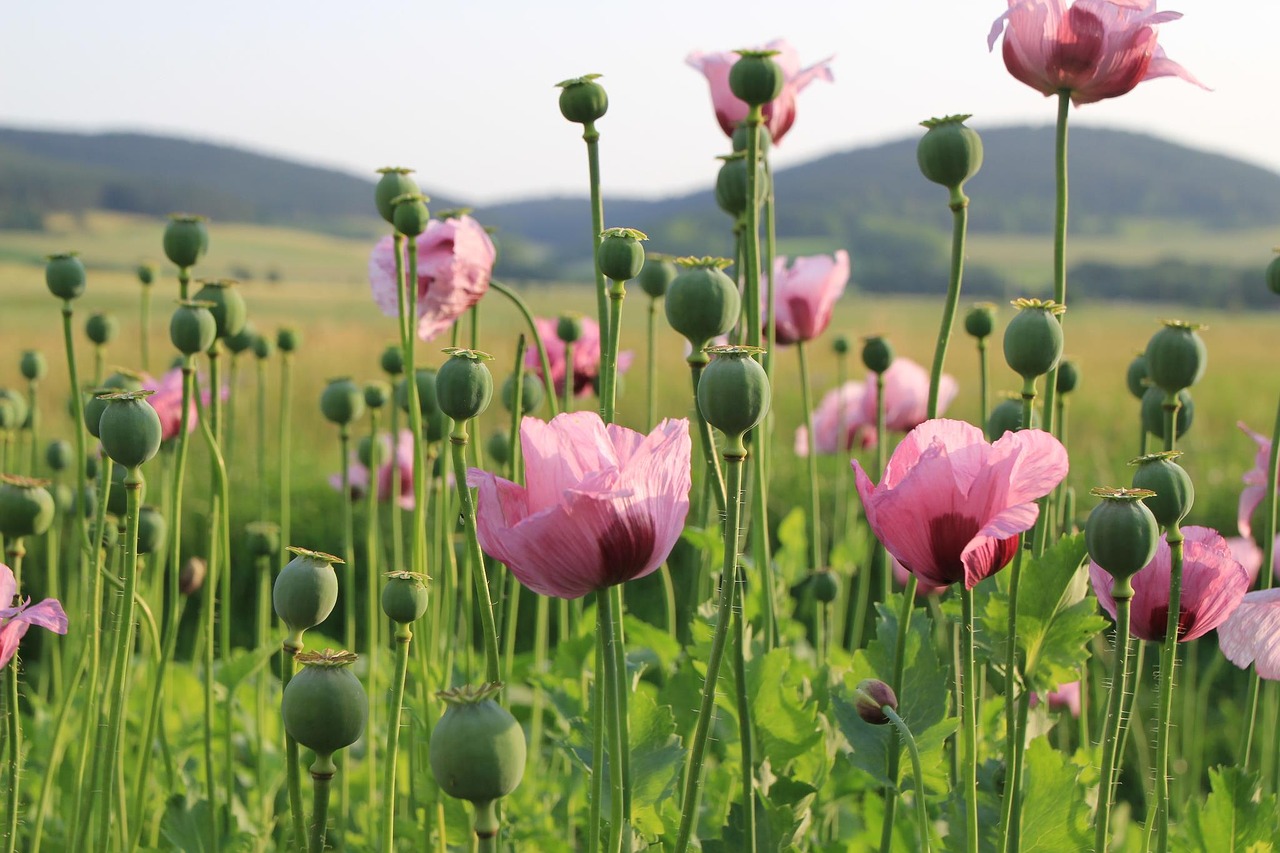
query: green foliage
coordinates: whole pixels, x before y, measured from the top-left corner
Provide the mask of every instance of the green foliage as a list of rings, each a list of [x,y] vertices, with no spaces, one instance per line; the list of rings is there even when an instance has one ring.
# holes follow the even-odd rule
[[[1277,800],[1275,794],[1261,795],[1258,775],[1236,767],[1224,766],[1209,770],[1211,793],[1202,807],[1188,809],[1184,820],[1178,827],[1179,849],[1209,853],[1229,850],[1244,853],[1267,853],[1276,849],[1277,840],[1276,827]]]
[[[1019,849],[1025,853],[1057,853],[1064,850],[1087,850],[1091,839],[1090,806],[1082,795],[1081,778],[1089,762],[1078,755],[1073,759],[1051,746],[1045,738],[1036,738],[1026,747],[1024,768],[1023,815]]]

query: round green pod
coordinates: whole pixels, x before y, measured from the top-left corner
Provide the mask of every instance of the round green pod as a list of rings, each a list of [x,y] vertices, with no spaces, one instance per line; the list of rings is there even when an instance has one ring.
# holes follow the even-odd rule
[[[69,469],[74,461],[74,451],[69,441],[57,439],[49,442],[46,448],[44,458],[49,469],[55,472],[59,472]]]
[[[646,294],[655,300],[664,297],[670,284],[677,274],[677,269],[674,263],[668,256],[655,253],[648,253],[645,264],[636,278],[637,283]]]
[[[1270,290],[1276,294],[1280,294],[1280,255],[1277,255],[1268,265],[1265,272],[1265,279]]]
[[[245,527],[245,542],[248,552],[255,557],[272,557],[279,553],[281,545],[281,531],[279,525],[271,522],[256,521],[248,523]]]
[[[1006,327],[1003,342],[1004,355],[1008,366],[1027,381],[1046,374],[1057,365],[1063,353],[1063,334],[1061,324],[1055,315],[1062,310],[1056,303],[1021,299],[1013,303],[1020,309]]]
[[[242,329],[247,321],[247,306],[236,282],[231,280],[205,281],[200,291],[196,294],[195,299],[212,303],[209,310],[213,314],[217,327],[217,338],[224,339],[236,334]]]
[[[1074,392],[1079,382],[1079,368],[1075,361],[1063,360],[1058,365],[1056,380],[1056,391],[1060,394],[1066,394]]]
[[[446,703],[446,710],[432,731],[429,746],[429,764],[437,783],[450,796],[476,803],[485,803],[504,797],[519,785],[525,768],[527,749],[522,728],[512,715],[491,698],[500,685],[490,684],[475,690],[461,688],[439,694]]]
[[[64,300],[72,300],[82,295],[86,287],[86,273],[83,264],[75,253],[63,253],[48,256],[45,271],[46,286],[53,295]]]
[[[540,407],[545,397],[545,388],[540,378],[534,374],[521,371],[521,404],[522,414],[531,414]],[[511,373],[504,382],[501,391],[501,400],[504,407],[509,413],[512,409],[515,402],[515,389],[516,373]]]
[[[811,575],[810,582],[812,593],[816,601],[825,604],[834,602],[839,595],[840,587],[839,578],[832,572],[828,570],[822,570]]]
[[[1178,321],[1169,321],[1150,339],[1145,352],[1149,374],[1152,382],[1166,393],[1176,393],[1195,384],[1203,375],[1207,362],[1207,350],[1203,341],[1196,332],[1198,326]]]
[[[93,390],[85,401],[83,411],[86,428],[93,437],[100,438],[100,425],[102,416],[108,406],[108,402],[105,397],[117,392],[117,389],[110,388],[103,386]]]
[[[928,180],[946,187],[956,193],[961,192],[963,185],[979,171],[983,162],[983,145],[978,133],[963,123],[970,115],[956,115],[922,122],[927,131],[917,145],[917,162],[922,173]]]
[[[344,562],[340,559],[324,553],[289,546],[287,550],[295,556],[281,569],[274,583],[272,597],[274,611],[290,632],[293,645],[300,647],[302,633],[324,621],[334,609],[338,595],[338,581],[333,566]]]
[[[9,539],[37,536],[47,531],[53,522],[56,512],[56,504],[53,496],[45,487],[49,482],[14,475],[0,474],[0,534]],[[11,602],[3,602],[5,607]]]
[[[670,284],[664,304],[665,313],[669,324],[673,329],[688,339],[692,348],[691,359],[706,361],[702,349],[713,339],[728,332],[739,319],[741,301],[735,282],[722,270],[723,259],[682,259],[683,268]]]
[[[715,349],[716,356],[703,370],[697,389],[697,405],[706,421],[729,437],[739,437],[760,423],[769,410],[771,395],[771,387],[763,367],[753,357],[750,349],[736,347],[724,347]]]
[[[263,335],[258,335],[254,337],[253,346],[254,356],[261,361],[268,359],[273,355],[276,347],[273,341],[269,338]]]
[[[1143,501],[1162,527],[1168,527],[1180,523],[1189,513],[1194,503],[1195,495],[1194,485],[1188,473],[1175,460],[1182,455],[1178,450],[1151,454],[1132,460],[1130,464],[1136,466],[1132,482],[1132,488],[1151,491],[1155,494]]]
[[[395,206],[393,200],[407,194],[421,193],[415,180],[410,176],[414,170],[401,167],[386,167],[378,170],[380,176],[375,186],[375,205],[378,213],[388,224],[393,224]]]
[[[178,351],[186,355],[193,355],[207,352],[212,346],[217,336],[217,322],[211,310],[211,304],[206,302],[186,301],[179,303],[171,317],[169,330],[171,342]]]
[[[1095,489],[1091,492],[1103,500],[1091,511],[1085,526],[1085,541],[1089,557],[1118,581],[1127,580],[1148,564],[1154,556],[1159,542],[1159,528],[1156,518],[1142,500],[1152,495],[1146,490]]]
[[[290,327],[282,327],[277,331],[276,345],[281,352],[288,353],[294,352],[300,347],[301,341],[301,334],[296,328]]]
[[[1128,365],[1126,373],[1126,384],[1130,394],[1138,400],[1143,400],[1146,393],[1150,387],[1149,380],[1148,365],[1145,353],[1139,353]]]
[[[601,240],[596,253],[597,266],[603,275],[615,281],[628,281],[637,277],[643,268],[645,261],[645,254],[642,241],[649,239],[644,233],[630,228],[608,228],[601,235]]]
[[[302,670],[292,677],[283,692],[281,707],[282,718],[286,732],[301,745],[315,752],[319,758],[329,759],[335,751],[354,745],[364,731],[368,715],[368,698],[363,686],[348,666],[357,659],[354,653],[329,651],[319,653],[300,653],[295,658],[302,666]]]
[[[320,410],[326,419],[337,425],[347,425],[359,419],[364,413],[365,405],[362,391],[348,376],[329,380],[320,397]]]
[[[99,426],[99,438],[106,453],[115,463],[129,469],[136,468],[151,459],[159,450],[162,434],[162,427],[157,411],[144,399],[152,392],[127,392],[108,396],[108,407],[102,414]]]
[[[493,396],[493,378],[484,361],[489,357],[485,354],[470,350],[455,350],[438,370],[435,381],[437,400],[440,410],[449,417],[460,422],[477,417],[486,410]]]
[[[511,460],[511,443],[509,434],[503,431],[493,432],[487,441],[485,447],[485,451],[489,459],[499,466],[506,466]]]
[[[156,275],[156,266],[150,263],[141,263],[136,269],[136,275],[141,285],[145,287],[152,285],[154,283]]]
[[[981,340],[991,335],[994,331],[996,307],[993,303],[979,303],[972,306],[966,314],[964,320],[964,327],[967,334],[977,339]]]
[[[181,214],[176,214],[171,216],[163,235],[163,247],[166,257],[179,268],[188,268],[194,266],[207,251],[209,238],[206,223],[203,217]]]
[[[85,326],[85,334],[91,342],[97,345],[104,345],[115,339],[120,325],[114,316],[103,312],[95,312],[87,318]]]
[[[427,229],[430,218],[430,214],[427,204],[427,197],[421,193],[415,192],[395,197],[392,201],[393,207],[392,224],[398,232],[412,239],[420,235]]]
[[[583,323],[581,315],[574,313],[559,315],[556,324],[556,335],[559,340],[565,343],[576,343],[583,335]]]
[[[16,430],[22,428],[26,422],[29,412],[29,406],[25,398],[19,391],[12,389],[0,389],[0,414],[0,431],[7,430]]]
[[[400,571],[386,574],[387,581],[381,592],[381,604],[384,614],[392,621],[403,624],[411,623],[422,617],[428,607],[429,597],[424,577],[417,573]]]
[[[1000,402],[991,409],[984,431],[987,440],[993,442],[1008,432],[1015,432],[1025,427],[1022,422],[1023,404],[1019,397],[1013,396]],[[1039,410],[1033,409],[1030,428],[1035,429],[1040,427]]]
[[[777,51],[738,50],[739,59],[730,67],[729,84],[731,92],[738,98],[750,106],[762,106],[776,99],[781,93],[785,80],[784,72],[772,56],[776,55]]]
[[[391,391],[387,383],[380,381],[370,381],[365,384],[362,390],[364,401],[367,407],[373,410],[378,410],[384,407],[388,401]]]
[[[865,339],[861,355],[864,366],[873,373],[882,374],[889,369],[894,359],[894,353],[892,347],[885,338],[878,336],[873,336]]]
[[[41,352],[34,350],[26,350],[21,354],[19,366],[22,376],[29,381],[34,382],[42,380],[47,374],[47,361]]]
[[[382,370],[386,373],[392,376],[400,376],[404,371],[404,367],[403,352],[400,346],[395,343],[386,347],[380,357],[379,363]]]
[[[736,126],[731,136],[733,152],[746,152],[748,145],[748,128],[744,120]],[[766,124],[760,124],[759,129],[758,144],[762,159],[771,150],[773,142],[771,132]]]
[[[608,99],[604,88],[594,81],[602,75],[592,74],[564,81],[556,85],[562,90],[558,100],[559,108],[563,116],[571,122],[584,125],[594,123],[606,114],[608,107]]]
[[[1166,396],[1162,389],[1153,386],[1147,388],[1142,399],[1141,408],[1142,423],[1147,432],[1163,440],[1165,436],[1165,420],[1164,403]],[[1177,393],[1179,405],[1175,421],[1175,438],[1180,438],[1191,428],[1194,418],[1194,403],[1189,392],[1185,389]]]
[[[227,349],[234,355],[238,355],[251,349],[259,336],[251,322],[246,322],[237,333],[227,336],[224,342]]]
[[[139,554],[152,554],[162,552],[167,539],[168,530],[167,521],[158,508],[151,505],[145,505],[140,508],[139,514],[138,543],[137,549]]]

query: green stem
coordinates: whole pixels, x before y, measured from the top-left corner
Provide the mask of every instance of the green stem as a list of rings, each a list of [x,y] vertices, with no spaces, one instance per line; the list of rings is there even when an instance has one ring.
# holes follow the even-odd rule
[[[989,377],[988,352],[985,338],[977,338],[977,345],[979,368],[980,400],[979,427],[985,430],[989,414]]]
[[[565,350],[565,373],[562,397],[561,411],[568,412],[573,411],[574,375],[574,343],[567,340],[564,344]],[[605,391],[602,387],[602,396]]]
[[[286,774],[295,849],[300,848],[307,837],[302,803],[299,746],[296,740],[286,732]],[[281,683],[282,690],[287,687],[294,673],[296,655],[303,647],[300,637],[297,641],[287,638],[282,643],[281,665]]]
[[[625,281],[613,280],[609,289],[610,305],[610,316],[607,354],[607,368],[605,372],[605,385],[607,391],[602,401],[603,419],[606,423],[613,423],[616,418],[616,410],[618,357],[620,342],[622,309],[625,296]]]
[[[761,150],[760,157],[766,178],[767,188],[763,202],[765,219],[764,268],[766,272],[765,287],[765,305],[774,306],[775,302],[774,262],[776,253],[776,216],[774,188],[774,176],[766,150]],[[770,310],[765,322],[766,326],[762,344],[766,349],[764,364],[771,387],[773,382],[774,351],[776,347],[776,311]]]
[[[532,314],[522,298],[510,288],[498,281],[490,280],[490,287],[510,300],[517,309],[524,319],[538,353],[546,392],[552,416],[557,415],[557,397],[551,372],[549,359],[543,342],[539,334]]]
[[[350,487],[350,429],[348,423],[339,424],[339,437],[341,464],[340,468],[342,515],[342,555],[345,562],[344,571],[339,574],[342,587],[344,640],[347,649],[356,648],[356,618],[354,531],[354,513]],[[370,491],[377,491],[377,469],[370,471]]]
[[[395,799],[398,749],[405,685],[412,632],[409,624],[398,623],[395,630],[396,652],[388,725],[387,748],[384,760],[384,774],[381,806],[382,812],[382,822],[381,853],[392,853],[394,846]]]
[[[592,257],[596,288],[598,321],[602,341],[607,341],[611,332],[607,296],[607,286],[605,276],[595,261],[601,243],[604,226],[603,208],[600,183],[599,150],[598,146],[599,134],[593,122],[589,121],[584,124],[583,139],[587,146],[589,173],[589,182],[592,228]],[[572,374],[570,370],[565,377],[567,382],[572,382]]]
[[[592,756],[589,805],[588,853],[596,853],[600,848],[600,837],[604,783],[603,767],[605,758],[606,730],[605,715],[606,693],[604,669],[612,664],[606,663],[605,632],[597,631],[595,644],[596,672],[592,687],[591,713],[592,717]],[[561,608],[561,633],[563,637],[566,610]]]
[[[1054,301],[1065,307],[1067,303],[1067,280],[1066,251],[1068,208],[1068,122],[1070,102],[1070,90],[1059,91],[1055,139],[1055,181],[1056,191],[1054,245]],[[1057,365],[1047,374],[1042,417],[1043,422],[1042,429],[1053,435],[1054,425]],[[1058,313],[1057,318],[1061,325],[1063,315]]]
[[[52,753],[42,781],[40,797],[35,812],[35,821],[30,844],[30,853],[39,853],[42,840],[44,822],[55,785],[60,777],[58,773],[66,748],[66,741],[64,737],[70,718],[70,711],[74,699],[79,697],[77,691],[88,668],[90,648],[88,644],[83,644],[78,663],[66,691],[59,694],[60,703],[52,741]]]
[[[498,837],[500,829],[496,806],[497,802],[493,800],[475,802],[475,813],[473,821],[477,853],[497,853],[499,848]]]
[[[744,848],[753,851],[757,849],[754,743],[749,687],[747,683],[746,662],[748,647],[745,612],[746,576],[742,567],[738,566],[734,577],[735,601],[733,616],[735,635],[733,664],[735,681],[741,763],[740,771],[741,777],[744,826]]]
[[[629,837],[632,818],[631,767],[630,752],[629,697],[630,684],[625,651],[624,618],[625,610],[622,585],[613,585],[608,591],[612,606],[613,617],[611,621],[612,637],[612,652],[617,679],[614,685],[614,696],[619,728],[619,762],[623,776],[623,822]]]
[[[806,428],[811,442],[810,452],[806,455],[809,492],[809,527],[810,571],[816,572],[823,568],[822,556],[821,525],[816,448],[812,446],[814,439],[813,408],[806,347],[804,341],[797,341],[796,348],[799,365],[802,402]]]
[[[257,435],[258,495],[257,514],[259,519],[266,520],[268,509],[268,480],[265,474],[267,470],[267,434],[268,430],[267,403],[267,359],[256,359],[257,416]]]
[[[141,328],[139,337],[141,350],[141,367],[144,372],[150,372],[150,341],[151,325],[150,321],[151,307],[151,288],[144,285],[142,289],[140,312],[140,324]]]
[[[313,782],[313,802],[312,823],[309,838],[309,853],[323,853],[325,847],[331,782],[336,769],[331,755],[317,756],[311,767],[311,774]]]
[[[977,732],[978,694],[975,675],[974,642],[973,592],[961,583],[962,618],[961,633],[962,675],[960,689],[962,701],[961,708],[961,735],[963,758],[963,774],[961,795],[965,810],[966,853],[978,853],[980,828],[978,821],[977,796]]]
[[[1264,504],[1267,512],[1263,546],[1264,556],[1260,573],[1259,588],[1271,589],[1274,581],[1273,563],[1277,528],[1277,483],[1280,478],[1280,406],[1278,408],[1273,428],[1271,447],[1268,464],[1267,497]],[[1249,768],[1260,687],[1256,666],[1250,676],[1247,723],[1242,733],[1242,741],[1238,751],[1242,767]]]
[[[369,695],[380,696],[378,685],[382,647],[385,642],[385,629],[379,597],[378,490],[378,472],[382,463],[378,431],[381,412],[375,408],[370,408],[370,475],[365,497],[366,618],[367,646],[369,650]],[[376,739],[367,739],[366,761],[368,766],[367,783],[368,803],[375,803],[377,786],[376,757]],[[369,731],[378,731],[379,702],[371,702],[368,726]],[[392,480],[393,501],[396,493],[396,481]]]
[[[647,394],[645,428],[646,432],[651,431],[655,425],[657,408],[656,403],[657,388],[655,348],[656,332],[657,298],[650,298],[648,306],[646,346],[647,360]]]
[[[711,491],[719,512],[723,514],[725,510],[725,485],[712,430],[702,413],[696,402],[697,390],[701,375],[708,362],[708,358],[705,353],[692,353],[688,360],[691,372],[694,401],[699,438],[705,462],[706,471],[705,476],[711,483]]]
[[[1162,649],[1159,677],[1160,688],[1157,727],[1157,754],[1155,772],[1156,789],[1157,851],[1164,853],[1168,850],[1168,835],[1171,803],[1168,778],[1173,690],[1177,658],[1183,570],[1183,535],[1175,522],[1166,528],[1166,537],[1170,550],[1171,569],[1169,599],[1164,642]]]
[[[500,682],[501,678],[497,633],[489,584],[483,554],[479,544],[476,524],[474,499],[465,477],[466,465],[465,455],[468,442],[467,421],[456,421],[450,439],[455,470],[455,482],[465,525],[468,551],[480,615],[485,653],[485,680],[489,682]]]
[[[915,784],[914,800],[920,837],[920,845],[918,849],[924,853],[929,853],[930,849],[929,825],[925,800],[921,760],[916,742],[907,725],[892,707],[885,705],[881,710],[888,718],[907,747],[912,765]]]
[[[898,616],[898,627],[890,686],[896,695],[902,693],[907,644],[915,596],[918,585],[918,578],[911,573],[904,591]],[[898,740],[898,734],[895,730],[891,735],[887,755],[887,772],[889,783],[884,790],[885,810],[882,826],[881,850],[887,853],[891,848],[897,801],[901,747]],[[917,781],[922,778],[917,774]]]
[[[953,215],[953,230],[948,290],[931,368],[927,412],[928,419],[937,418],[940,384],[962,285],[969,199],[958,188],[952,190],[950,205]],[[879,440],[884,442],[884,437],[880,435]]]
[[[1111,690],[1108,699],[1103,735],[1103,756],[1095,822],[1095,851],[1108,851],[1110,841],[1109,824],[1114,795],[1114,779],[1118,762],[1124,699],[1128,678],[1128,659],[1131,597],[1132,587],[1128,578],[1117,579],[1112,593],[1116,604],[1115,656]]]
[[[7,689],[6,702],[8,725],[8,757],[9,779],[6,798],[7,816],[5,823],[5,853],[15,853],[17,848],[19,805],[19,791],[21,768],[21,732],[19,702],[18,663],[16,656],[8,664],[6,678]],[[21,566],[21,538],[16,538],[10,546],[10,567],[17,576]],[[0,605],[7,606],[12,602],[3,601]]]
[[[29,410],[29,426],[28,431],[31,444],[30,449],[29,475],[33,477],[38,476],[39,466],[40,446],[39,437],[40,433],[39,384],[38,380],[30,380],[28,384]]]
[[[876,469],[877,482],[883,481],[884,473],[887,466],[888,448],[886,417],[885,384],[883,373],[875,373],[876,399],[876,426],[877,430]],[[889,556],[883,544],[877,539],[874,548],[874,559],[881,586],[879,601],[888,602],[892,591],[892,574]],[[867,613],[863,616],[864,620],[873,614]]]
[[[408,263],[406,285],[398,289],[402,299],[400,306],[401,340],[408,404],[408,413],[414,448],[413,484],[415,501],[412,516],[412,566],[415,573],[427,575],[426,508],[426,479],[428,474],[415,360],[418,266],[418,246],[416,238],[406,241]]]
[[[627,783],[624,773],[623,746],[622,708],[617,698],[625,688],[622,684],[623,674],[618,671],[615,650],[615,624],[614,602],[610,589],[597,590],[596,597],[599,623],[598,629],[604,643],[603,654],[605,693],[604,707],[607,729],[611,794],[608,843],[605,849],[607,853],[620,853],[627,829],[624,811]]]

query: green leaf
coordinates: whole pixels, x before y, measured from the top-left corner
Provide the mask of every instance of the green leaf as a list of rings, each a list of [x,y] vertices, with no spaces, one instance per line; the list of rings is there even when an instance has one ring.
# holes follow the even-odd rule
[[[1066,850],[1084,850],[1090,847],[1090,807],[1082,796],[1078,782],[1082,771],[1062,753],[1051,746],[1045,738],[1037,738],[1028,745],[1024,758],[1023,812],[1020,850],[1024,853],[1059,853]]]
[[[656,838],[664,830],[663,811],[675,810],[678,819],[677,788],[685,762],[685,750],[675,732],[675,723],[670,707],[659,706],[646,692],[637,692],[631,696],[628,707],[631,760],[631,788],[633,796],[633,823],[639,832]]]
[[[280,646],[268,644],[253,650],[238,648],[234,649],[229,660],[222,661],[215,665],[215,676],[217,683],[223,685],[230,694],[245,680],[254,674],[276,655],[280,653]]]
[[[747,680],[753,726],[756,733],[758,759],[767,758],[779,772],[785,772],[791,762],[820,745],[824,739],[822,730],[818,723],[817,703],[801,683],[804,668],[798,667],[789,649],[776,649],[748,663]]]
[[[1277,806],[1275,795],[1261,795],[1257,773],[1247,773],[1239,767],[1223,766],[1209,770],[1211,793],[1202,808],[1190,808],[1184,821],[1179,828],[1183,842],[1179,849],[1216,853],[1216,851],[1236,851],[1240,853],[1267,853],[1276,849],[1277,835],[1275,817]]]
[[[774,567],[787,587],[793,586],[805,578],[809,572],[808,534],[805,512],[797,506],[785,516],[779,525],[777,533],[778,547],[774,555]]]
[[[812,786],[784,777],[773,782],[767,793],[756,792],[756,853],[773,853],[795,849],[810,826],[812,816],[810,807],[817,793]],[[715,851],[748,851],[749,847],[744,833],[743,806],[740,800],[731,807],[723,837],[717,842],[704,844],[704,850],[708,853]]]

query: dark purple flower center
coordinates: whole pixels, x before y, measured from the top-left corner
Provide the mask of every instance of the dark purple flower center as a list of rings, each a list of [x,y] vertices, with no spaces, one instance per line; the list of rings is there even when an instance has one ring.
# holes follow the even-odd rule
[[[606,581],[605,586],[611,586],[629,581],[643,571],[652,556],[656,538],[656,527],[654,519],[649,512],[634,511],[618,516],[597,542]]]

